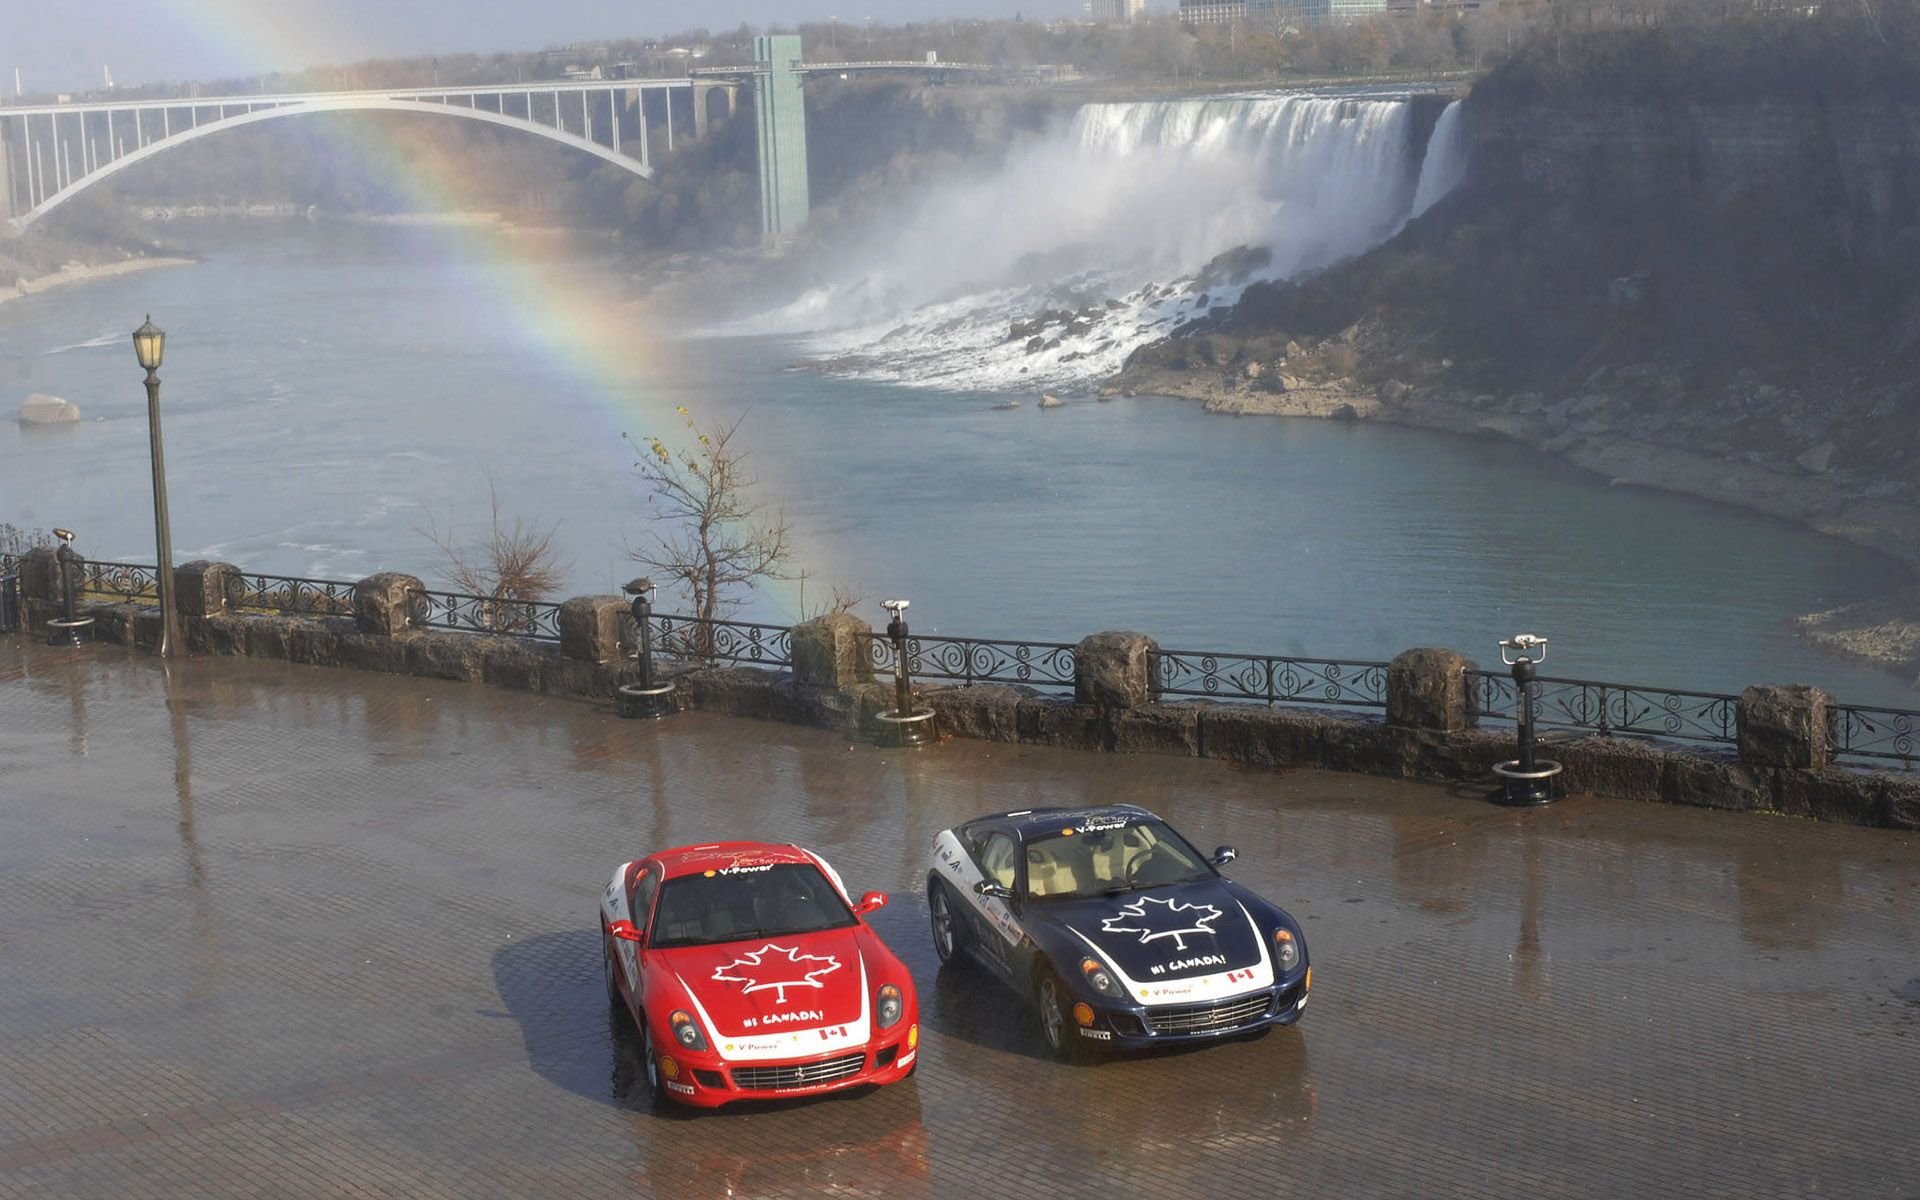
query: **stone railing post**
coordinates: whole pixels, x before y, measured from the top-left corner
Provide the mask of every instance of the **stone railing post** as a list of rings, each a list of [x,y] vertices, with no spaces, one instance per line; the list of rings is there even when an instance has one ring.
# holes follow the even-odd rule
[[[1736,704],[1737,740],[1740,760],[1748,766],[1812,769],[1824,768],[1831,760],[1827,738],[1827,707],[1831,698],[1824,690],[1806,685],[1764,685],[1746,688]]]
[[[558,618],[561,650],[564,657],[577,661],[603,664],[617,661],[623,654],[622,637],[623,621],[630,618],[630,604],[626,597],[618,595],[591,595],[567,599],[561,603]]]
[[[55,548],[50,546],[37,546],[21,557],[19,567],[19,584],[23,600],[57,604],[60,600],[59,570]]]
[[[1388,665],[1386,695],[1388,725],[1450,734],[1475,728],[1478,719],[1472,702],[1470,672],[1477,669],[1475,662],[1456,652],[1441,648],[1418,648],[1402,652]]]
[[[869,623],[850,613],[841,612],[827,614],[793,627],[790,634],[793,674],[799,684],[844,691],[873,680],[868,645],[874,631]]]
[[[242,573],[237,566],[222,562],[196,560],[176,566],[174,591],[179,616],[185,618],[207,618],[231,611],[243,591]]]
[[[406,632],[411,626],[411,619],[417,603],[414,595],[424,590],[424,583],[419,578],[401,573],[384,572],[359,580],[354,586],[354,615],[360,630],[366,633],[391,636]]]
[[[1075,698],[1077,703],[1108,708],[1137,708],[1153,702],[1158,696],[1158,685],[1153,673],[1158,647],[1156,640],[1141,633],[1124,631],[1106,631],[1083,638],[1075,648]]]

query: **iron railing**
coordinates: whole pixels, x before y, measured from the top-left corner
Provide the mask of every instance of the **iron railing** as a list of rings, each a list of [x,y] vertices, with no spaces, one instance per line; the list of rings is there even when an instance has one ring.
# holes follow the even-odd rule
[[[1372,709],[1385,708],[1387,663],[1160,649],[1150,667],[1160,695]],[[1543,728],[1610,737],[1641,737],[1726,745],[1737,744],[1737,696],[1543,676],[1534,683],[1536,723]],[[1056,692],[1075,686],[1075,644],[977,638],[912,636],[906,640],[909,671],[919,678],[963,683],[1012,683]],[[681,660],[792,667],[792,631],[788,626],[654,614],[651,618],[655,653]],[[559,604],[423,589],[415,593],[412,623],[419,627],[559,642]],[[1826,738],[1833,758],[1920,768],[1913,739],[1920,710],[1829,703]],[[309,616],[353,614],[355,582],[249,573],[228,589],[229,608]],[[78,596],[150,603],[158,599],[158,571],[150,564],[88,560],[80,567]],[[1517,698],[1513,679],[1503,672],[1475,671],[1468,678],[1477,716],[1514,720]],[[869,662],[878,673],[895,669],[895,645],[881,633],[863,635]],[[19,574],[23,555],[0,553],[0,575]]]
[[[1651,688],[1594,681],[1541,677],[1533,685],[1535,722],[1538,727],[1583,732],[1603,737],[1633,736],[1728,744],[1737,742],[1737,696]],[[1512,676],[1488,670],[1469,673],[1475,708],[1481,717],[1516,718],[1517,691]]]
[[[127,601],[158,601],[158,569],[154,565],[87,560],[80,569],[76,599],[91,596]]]
[[[1916,760],[1913,736],[1919,711],[1829,703],[1826,710],[1826,737],[1831,756],[1896,761],[1906,770],[1915,769]]]
[[[1073,689],[1075,685],[1075,645],[1066,643],[951,637],[909,636],[906,640],[909,673],[917,677],[955,681],[967,685],[978,683],[1005,683],[1026,685],[1040,689]],[[876,672],[887,674],[895,672],[897,659],[894,643],[883,634],[866,635],[868,660]]]
[[[417,589],[411,592],[413,603],[409,615],[410,624],[419,627],[555,642],[560,641],[559,602],[507,599],[475,594]]]
[[[792,667],[791,628],[784,626],[720,619],[707,620],[654,613],[648,619],[655,654],[688,661],[745,663],[773,667]],[[629,633],[625,639],[629,645],[637,644],[637,639]]]
[[[227,597],[228,607],[241,611],[269,612],[297,616],[351,616],[354,612],[354,582],[249,573],[238,577]]]
[[[1261,701],[1270,706],[1279,703],[1306,703],[1338,707],[1385,708],[1387,664],[1202,651],[1160,650],[1155,654],[1152,670],[1160,695]]]

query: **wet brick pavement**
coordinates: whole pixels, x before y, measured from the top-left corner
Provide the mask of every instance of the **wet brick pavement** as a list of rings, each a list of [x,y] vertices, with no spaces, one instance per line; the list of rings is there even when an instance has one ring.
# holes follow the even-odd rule
[[[1920,1196],[1920,838],[1790,820],[1572,798],[1544,811],[1503,811],[1470,792],[1324,773],[1236,771],[1218,762],[1103,756],[967,742],[887,753],[819,731],[693,714],[660,724],[618,721],[607,709],[467,686],[220,658],[161,665],[113,646],[66,653],[0,637],[0,1197],[431,1196],[1608,1196]],[[1128,800],[1159,808],[1201,844],[1236,843],[1234,875],[1292,908],[1307,929],[1318,984],[1302,1025],[1250,1042],[1076,1069],[1043,1061],[1025,1012],[980,977],[937,973],[925,927],[920,862],[935,830],[987,809]],[[914,970],[923,1004],[922,1070],[909,1084],[842,1099],[682,1119],[642,1109],[632,1048],[608,1033],[593,924],[596,894],[614,863],[652,847],[725,836],[796,839],[828,855],[853,887],[894,894],[874,922]]]

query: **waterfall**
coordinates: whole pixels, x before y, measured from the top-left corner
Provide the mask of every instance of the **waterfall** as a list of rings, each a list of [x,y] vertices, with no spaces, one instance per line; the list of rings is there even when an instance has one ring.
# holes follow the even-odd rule
[[[997,170],[947,178],[905,215],[845,255],[860,273],[822,284],[756,328],[812,334],[811,348],[832,370],[855,376],[940,387],[1006,390],[1076,386],[1117,370],[1131,351],[1185,320],[1233,302],[1253,278],[1286,278],[1357,254],[1392,235],[1409,217],[1425,173],[1415,171],[1409,106],[1404,100],[1260,95],[1085,105],[1063,129],[1015,149]],[[1265,251],[1250,273],[1203,272],[1214,257],[1243,246]],[[1450,107],[1435,130],[1454,128]]]
[[[1463,181],[1466,170],[1466,137],[1462,116],[1462,102],[1456,99],[1445,108],[1435,125],[1428,142],[1409,214],[1409,218],[1419,216]]]

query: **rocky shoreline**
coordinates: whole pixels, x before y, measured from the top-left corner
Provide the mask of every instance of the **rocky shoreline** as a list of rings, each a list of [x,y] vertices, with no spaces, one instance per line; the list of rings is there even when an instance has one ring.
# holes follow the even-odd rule
[[[100,264],[69,263],[54,272],[36,277],[20,279],[10,287],[0,289],[0,304],[62,286],[158,268],[193,265],[197,260],[184,257],[135,258]]]
[[[1414,385],[1394,379],[1368,384],[1350,375],[1354,345],[1367,346],[1367,330],[1350,329],[1335,337],[1302,345],[1291,340],[1264,359],[1255,347],[1214,335],[1211,364],[1179,367],[1137,361],[1104,384],[1105,394],[1156,395],[1193,400],[1215,413],[1367,421],[1474,436],[1498,435],[1603,477],[1612,485],[1654,488],[1727,504],[1790,521],[1920,567],[1920,487],[1842,464],[1832,442],[1822,442],[1795,456],[1737,448],[1717,439],[1704,413],[1687,419],[1668,406],[1649,418],[1637,392],[1668,390],[1672,379],[1647,370],[1617,368],[1581,394],[1551,401],[1536,392],[1499,396],[1454,385],[1446,379],[1452,363],[1430,364],[1432,379]],[[1920,585],[1844,607],[1796,618],[1804,637],[1830,651],[1897,670],[1920,671]],[[1770,402],[1766,384],[1745,381],[1745,391]]]

